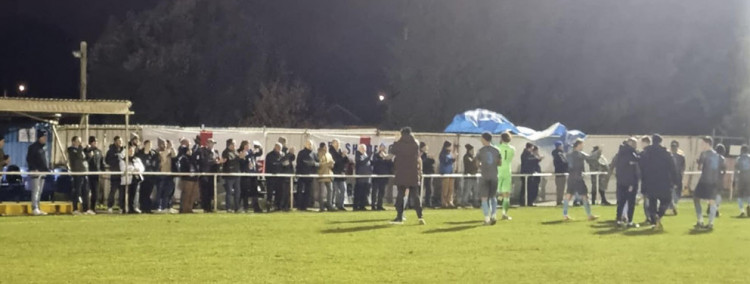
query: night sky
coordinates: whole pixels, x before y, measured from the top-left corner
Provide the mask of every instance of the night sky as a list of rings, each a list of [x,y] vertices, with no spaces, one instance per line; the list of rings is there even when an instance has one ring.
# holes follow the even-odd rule
[[[136,12],[152,7],[157,2],[150,0],[99,0],[95,1],[85,0],[1,0],[0,5],[0,76],[0,86],[12,96],[16,95],[18,83],[22,83],[28,85],[27,96],[54,98],[78,98],[78,59],[72,56],[72,51],[77,49],[81,40],[87,41],[90,48],[104,29],[110,17],[122,18],[130,11]]]

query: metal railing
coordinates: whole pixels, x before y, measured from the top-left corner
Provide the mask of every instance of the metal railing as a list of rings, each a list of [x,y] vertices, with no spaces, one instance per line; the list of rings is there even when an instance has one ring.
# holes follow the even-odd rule
[[[348,179],[365,178],[392,178],[396,176],[392,174],[386,175],[350,175],[334,174],[330,175],[308,174],[307,175],[286,173],[282,174],[258,173],[191,173],[169,172],[147,172],[137,173],[129,172],[128,175],[155,176],[190,177],[212,177],[214,193],[213,209],[218,211],[219,203],[218,195],[219,191],[219,177],[257,177],[262,179],[275,178],[289,178],[289,207],[294,209],[294,180],[301,178],[344,178]],[[2,172],[2,176],[10,176],[15,175],[25,177],[36,177],[53,175],[58,176],[123,176],[124,172],[115,172],[111,171],[101,172],[40,172],[24,171],[22,172]],[[534,173],[532,174],[512,174],[512,178],[519,178],[523,179],[524,193],[523,200],[524,204],[528,203],[529,195],[529,178],[533,177],[548,178],[563,176],[567,176],[570,174],[544,173]],[[466,179],[467,178],[481,178],[481,174],[472,175],[462,174],[426,174],[421,176],[421,198],[424,198],[425,179],[458,178]],[[684,188],[694,188],[693,184],[697,183],[697,178],[693,182],[694,177],[700,175],[700,171],[686,171],[683,177]],[[594,176],[597,185],[601,176],[611,174],[607,172],[584,172],[583,176]],[[732,198],[734,188],[730,181],[729,192],[729,197]],[[729,176],[729,180],[733,180],[734,172],[727,172],[726,175]],[[609,182],[615,182],[614,177]]]

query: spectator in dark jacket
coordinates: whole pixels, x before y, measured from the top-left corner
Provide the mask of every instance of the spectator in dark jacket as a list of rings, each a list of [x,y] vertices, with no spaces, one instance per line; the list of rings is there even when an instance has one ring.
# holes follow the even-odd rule
[[[302,175],[310,175],[317,174],[318,163],[316,159],[316,155],[312,148],[315,143],[311,140],[306,140],[304,147],[297,155],[296,168],[297,174]],[[301,177],[298,179],[297,198],[298,196],[296,203],[298,210],[306,211],[311,201],[313,188],[313,178],[309,177]]]
[[[439,187],[433,187],[433,177],[424,177],[424,186],[425,190],[424,199],[424,207],[432,208],[436,207],[441,203],[440,200],[441,195]],[[429,147],[425,142],[420,142],[420,156],[422,163],[422,167],[424,175],[430,175],[435,174],[435,165],[436,161],[433,156],[429,155]]]
[[[207,138],[205,146],[198,148],[197,152],[194,155],[198,167],[198,171],[202,173],[218,173],[220,168],[220,162],[221,156],[217,149],[215,149],[216,141],[212,138]],[[198,179],[200,202],[201,207],[205,213],[209,213],[213,212],[214,206],[213,207],[215,188],[214,177],[210,176],[200,176]]]
[[[541,181],[541,177],[537,176],[533,176],[528,178],[528,189],[527,206],[533,206],[538,196]],[[538,146],[534,145],[532,148],[532,157],[534,158],[529,161],[532,173],[541,173],[541,166],[540,164],[544,157],[540,154]]]
[[[527,177],[521,179],[520,196],[520,206],[529,206],[533,205],[534,197],[538,192],[539,181],[539,177]],[[521,155],[521,174],[533,174],[539,165],[541,158],[534,154],[534,149],[535,145],[531,143],[527,143]],[[527,188],[528,190],[528,196],[527,193]]]
[[[373,166],[373,173],[376,175],[388,175],[392,174],[393,162],[392,164],[391,158],[386,151],[387,149],[385,145],[381,144],[378,148],[378,152],[374,154],[371,161]],[[373,187],[371,197],[371,209],[373,210],[384,211],[383,201],[386,191],[386,186],[388,183],[388,178],[382,177],[372,179]]]
[[[395,177],[394,181],[398,189],[396,200],[397,217],[390,223],[395,224],[403,224],[404,199],[407,189],[409,192],[409,201],[412,205],[411,207],[415,209],[421,226],[426,224],[422,215],[422,209],[420,197],[420,183],[422,172],[421,168],[422,164],[420,157],[419,144],[416,139],[412,136],[411,128],[405,127],[400,132],[401,137],[393,144],[393,154],[395,155],[394,166]]]
[[[270,211],[275,204],[277,210],[280,210],[279,203],[280,196],[283,184],[283,177],[267,177],[267,196],[266,200],[267,204],[267,210]],[[281,152],[282,146],[280,142],[274,145],[274,149],[266,155],[265,162],[265,172],[268,174],[281,174],[283,170],[282,163],[283,156]]]
[[[104,158],[102,153],[98,146],[98,142],[95,136],[89,136],[88,145],[84,150],[89,167],[89,172],[96,172],[105,171],[106,167],[104,163]],[[90,200],[84,200],[84,202],[89,201],[90,209],[85,214],[94,215],[99,195],[99,175],[94,174],[87,176],[87,179],[90,192]]]
[[[44,130],[37,133],[37,141],[29,146],[26,159],[29,172],[43,174],[49,173],[50,171],[45,148],[47,141],[47,134]],[[44,184],[45,175],[32,175],[32,195],[31,193],[32,211],[33,215],[47,215],[46,212],[41,211],[39,205]]]
[[[472,203],[479,204],[479,194],[477,185],[478,181],[476,177],[465,177],[463,180],[463,187],[458,192],[457,204],[456,205],[464,207],[470,207]],[[464,174],[474,176],[478,175],[478,161],[475,157],[474,152],[474,147],[470,144],[465,144],[466,152],[463,157],[464,170]]]
[[[333,171],[335,175],[344,175],[347,166],[349,162],[348,153],[344,150],[340,148],[340,142],[338,139],[334,139],[331,143],[329,150],[331,155],[334,160],[334,166]],[[335,193],[335,202],[333,202],[338,210],[345,211],[347,210],[344,207],[344,203],[346,196],[347,187],[345,178],[340,177],[334,178],[333,185]]]
[[[185,175],[180,177],[179,186],[182,191],[180,199],[180,213],[193,213],[194,204],[197,198],[199,189],[197,176],[193,175]],[[180,147],[178,148],[176,162],[178,172],[188,174],[192,174],[198,172],[198,168],[193,151],[191,147],[189,139],[185,138],[180,138]]]
[[[291,211],[292,186],[293,180],[288,177],[283,177],[280,181],[282,185],[280,187],[282,190],[278,192],[280,198],[277,198],[277,207],[284,211]],[[295,174],[295,167],[294,163],[296,159],[296,151],[295,147],[289,147],[286,152],[282,152],[282,174]]]
[[[610,168],[615,172],[616,182],[617,205],[616,216],[618,225],[629,226],[635,226],[633,219],[636,203],[636,197],[638,192],[639,174],[639,156],[636,150],[637,142],[637,138],[628,138],[620,147],[618,152],[612,161]],[[627,205],[627,214],[623,217],[624,209]]]
[[[84,212],[89,210],[88,202],[84,199],[88,199],[88,191],[86,185],[86,177],[81,175],[72,176],[73,182],[70,196],[73,208],[73,215],[80,215]],[[86,159],[83,149],[80,137],[74,136],[71,141],[71,145],[67,150],[68,161],[71,172],[88,172],[88,162]]]
[[[223,178],[226,196],[225,201],[225,206],[228,213],[240,212],[240,181],[238,176],[224,176]],[[223,172],[229,174],[235,174],[240,172],[240,157],[236,150],[236,145],[233,139],[228,139],[226,142],[226,147],[222,154],[221,162],[223,165]]]
[[[121,183],[121,175],[117,174],[110,175],[110,189],[107,201],[108,213],[113,213],[113,208],[115,200],[115,194],[118,194],[118,204],[120,208],[120,213],[124,212],[125,196],[125,190]],[[122,140],[119,136],[115,136],[112,144],[110,145],[106,155],[105,161],[109,167],[109,171],[114,172],[120,172],[120,160],[124,160],[124,157],[122,145]]]
[[[653,144],[644,149],[641,155],[639,165],[642,171],[642,189],[649,198],[649,200],[652,228],[662,228],[661,219],[671,204],[673,186],[676,184],[676,170],[671,156],[667,149],[661,145],[662,139],[660,135],[654,134],[651,140]]]
[[[143,182],[140,184],[139,195],[140,212],[149,214],[152,213],[153,206],[151,196],[153,189],[157,184],[159,180],[159,177],[155,175],[145,175]],[[143,148],[137,155],[143,164],[146,172],[150,172],[155,173],[160,171],[160,167],[161,161],[159,153],[152,148],[152,142],[146,139],[143,143]]]
[[[354,211],[365,211],[367,204],[367,197],[369,193],[371,184],[371,178],[356,178],[356,182],[354,192]],[[373,172],[371,161],[371,157],[367,153],[367,147],[363,144],[359,144],[355,157],[356,175],[371,175]]]
[[[673,203],[670,207],[672,210],[674,215],[677,215],[677,208],[676,206],[680,199],[683,188],[683,178],[686,167],[685,157],[683,152],[680,148],[679,141],[673,140],[670,146],[670,152],[672,156],[675,166],[677,173],[677,184],[676,184],[673,196]]]
[[[561,205],[565,191],[565,188],[567,180],[567,176],[565,175],[568,171],[568,165],[567,161],[566,154],[563,147],[563,142],[559,141],[555,141],[555,149],[552,153],[553,158],[553,162],[555,170],[556,200],[556,205]]]
[[[252,145],[247,141],[241,141],[240,150],[238,153],[241,159],[240,170],[243,173],[259,173],[258,158],[263,155],[263,150],[260,143],[255,140]],[[258,187],[258,177],[254,176],[242,176],[240,180],[241,193],[240,197],[244,212],[248,211],[250,206],[249,202],[252,201],[253,211],[260,214],[262,210],[258,201],[259,194]]]
[[[457,148],[453,147],[451,142],[445,141],[439,156],[439,170],[441,175],[450,174],[454,174],[454,166],[457,154]],[[455,208],[453,201],[454,196],[455,182],[454,178],[446,177],[448,178],[442,178],[441,187],[441,204],[443,208]]]

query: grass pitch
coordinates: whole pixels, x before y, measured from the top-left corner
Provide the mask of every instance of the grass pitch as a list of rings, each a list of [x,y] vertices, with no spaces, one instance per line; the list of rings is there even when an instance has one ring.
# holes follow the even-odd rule
[[[527,208],[511,210],[512,221],[503,221],[492,227],[481,226],[482,213],[479,209],[425,210],[426,226],[419,226],[413,210],[406,213],[408,220],[404,225],[392,226],[386,222],[395,216],[395,211],[318,213],[308,212],[257,214],[130,215],[18,217],[0,218],[0,283],[68,282],[89,283],[162,283],[166,282],[199,283],[213,282],[258,283],[302,282],[315,283],[395,282],[400,283],[493,283],[509,281],[515,283],[749,283],[750,279],[747,262],[750,255],[750,219],[735,218],[736,205],[726,202],[714,230],[710,232],[692,230],[695,219],[691,203],[683,202],[679,216],[664,217],[664,232],[654,232],[647,228],[623,230],[615,228],[613,222],[615,207],[594,206],[594,212],[603,217],[598,221],[585,221],[583,208],[571,208],[571,215],[578,220],[562,223],[560,208]],[[636,220],[642,220],[642,207],[636,210]]]

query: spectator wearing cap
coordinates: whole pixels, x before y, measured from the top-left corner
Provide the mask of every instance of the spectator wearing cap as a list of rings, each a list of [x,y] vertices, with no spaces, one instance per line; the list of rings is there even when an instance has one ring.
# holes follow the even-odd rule
[[[215,173],[219,172],[220,156],[219,152],[215,148],[216,141],[212,138],[208,138],[205,146],[199,148],[195,155],[195,159],[198,166],[198,170],[202,173]],[[206,214],[207,213],[213,212],[213,204],[215,188],[214,187],[214,180],[212,176],[201,176],[198,178],[200,197],[200,205]]]
[[[84,176],[76,175],[72,177],[73,181],[70,196],[73,208],[73,215],[80,215],[84,212],[88,212],[88,202],[83,201],[88,198],[88,191],[86,185],[86,177]],[[67,155],[69,167],[71,172],[76,172],[80,173],[88,171],[88,161],[87,161],[83,150],[81,138],[78,136],[74,136],[71,140],[71,145],[67,149]]]
[[[454,166],[457,154],[457,148],[452,147],[452,143],[448,141],[445,141],[439,156],[439,173],[443,175],[454,173]],[[448,177],[446,178],[442,178],[441,187],[441,204],[443,208],[455,208],[453,201],[454,195],[455,179]]]
[[[95,136],[90,136],[88,140],[88,144],[84,151],[84,153],[88,162],[89,172],[97,172],[104,171],[106,168],[102,152],[98,147],[98,142]],[[99,180],[99,175],[95,174],[87,176],[88,185],[90,193],[90,200],[84,200],[84,202],[89,202],[90,209],[84,213],[91,215],[95,214],[96,204],[100,195]]]
[[[149,214],[152,213],[153,206],[151,196],[153,189],[158,183],[159,177],[155,175],[145,175],[139,189],[139,203],[141,212]],[[155,173],[160,171],[160,164],[161,166],[160,156],[158,152],[152,148],[152,142],[146,139],[143,143],[143,147],[137,155],[141,160],[144,166],[146,172],[150,172]]]
[[[178,213],[172,207],[172,199],[175,189],[174,177],[168,174],[159,177],[159,183],[157,187],[157,199],[156,201],[158,210],[157,213]],[[165,173],[171,173],[174,165],[173,161],[178,157],[171,140],[166,140],[159,138],[158,141],[158,150],[160,158],[160,172]]]
[[[28,147],[27,158],[26,158],[29,171],[38,175],[31,175],[32,180],[31,184],[32,190],[31,196],[32,208],[32,215],[47,215],[47,213],[41,210],[39,205],[44,184],[45,174],[49,173],[50,171],[46,153],[47,133],[46,131],[40,130],[37,134],[37,141],[32,144]]]
[[[118,194],[118,204],[121,214],[125,209],[125,190],[121,183],[121,175],[117,174],[110,175],[110,189],[107,201],[108,213],[113,213],[113,208],[115,200],[115,194]],[[125,159],[122,149],[122,140],[120,136],[115,136],[112,144],[110,145],[106,155],[105,161],[109,167],[109,170],[113,172],[121,172],[120,161]]]
[[[388,175],[392,174],[393,164],[391,158],[388,154],[385,144],[380,144],[378,148],[378,152],[373,155],[372,159],[373,173],[376,175]],[[386,186],[388,183],[388,177],[379,177],[371,179],[373,186],[371,196],[371,209],[373,210],[384,211],[383,203],[383,199],[386,193]]]
[[[679,141],[673,140],[670,145],[670,153],[674,162],[677,173],[676,179],[676,185],[674,189],[672,204],[670,208],[673,212],[674,215],[677,215],[677,210],[676,206],[680,199],[683,187],[683,180],[684,174],[686,167],[685,156],[683,152],[680,148]]]
[[[223,178],[226,196],[225,205],[228,213],[240,212],[240,181],[238,176],[224,176]],[[226,142],[226,149],[222,152],[221,161],[223,165],[223,172],[229,174],[240,173],[240,158],[236,150],[236,145],[233,139],[228,139]]]
[[[465,145],[466,152],[463,157],[464,174],[468,176],[463,178],[463,186],[458,190],[457,197],[457,203],[456,205],[464,207],[472,207],[471,203],[479,204],[479,195],[477,191],[477,180],[476,176],[478,172],[478,161],[475,156],[474,152],[474,148],[470,143]]]
[[[553,162],[555,173],[556,197],[556,203],[558,206],[562,204],[563,197],[565,192],[565,188],[567,180],[567,176],[565,175],[568,171],[568,165],[565,152],[562,141],[556,141],[554,144],[556,149],[552,151]]]

